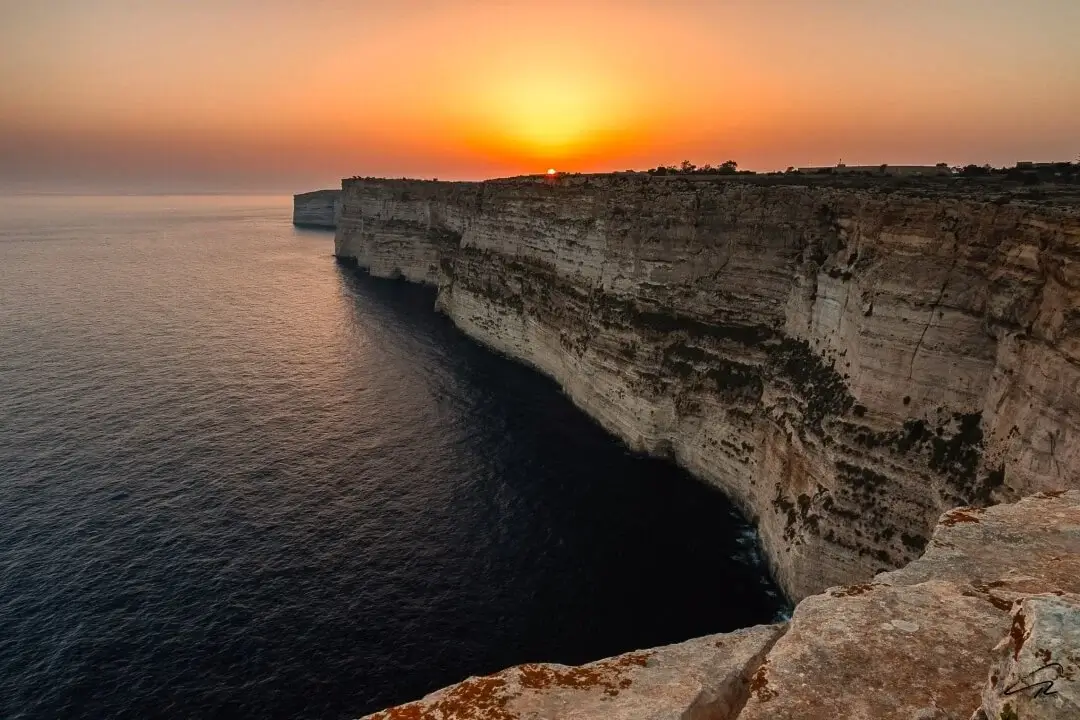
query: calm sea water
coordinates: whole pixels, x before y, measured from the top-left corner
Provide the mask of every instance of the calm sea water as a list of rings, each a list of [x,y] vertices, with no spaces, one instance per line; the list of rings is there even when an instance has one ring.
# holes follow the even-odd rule
[[[410,699],[468,676],[527,661],[576,662],[771,620],[783,604],[757,557],[749,527],[725,499],[668,464],[633,456],[573,407],[552,382],[473,343],[432,310],[433,293],[407,284],[370,279],[333,263],[331,235],[290,227],[290,198],[205,197],[105,198],[0,198],[0,718],[210,717],[347,718]]]

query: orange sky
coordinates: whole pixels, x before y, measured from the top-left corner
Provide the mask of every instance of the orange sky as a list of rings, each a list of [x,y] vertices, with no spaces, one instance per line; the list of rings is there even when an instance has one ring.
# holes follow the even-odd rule
[[[766,170],[806,164],[880,164],[1075,159],[1080,150],[1080,0],[399,0],[215,0],[0,0],[0,189],[96,188],[297,190],[333,184],[351,174],[469,178],[540,172],[551,166],[570,171],[642,168],[689,158],[699,163],[736,159],[742,167]]]

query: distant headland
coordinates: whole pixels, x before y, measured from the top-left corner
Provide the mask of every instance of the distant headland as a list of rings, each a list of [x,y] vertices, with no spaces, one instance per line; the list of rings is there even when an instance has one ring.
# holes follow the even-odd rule
[[[324,229],[332,229],[336,228],[341,206],[341,191],[334,189],[324,189],[294,195],[293,224],[299,227],[306,227]]]

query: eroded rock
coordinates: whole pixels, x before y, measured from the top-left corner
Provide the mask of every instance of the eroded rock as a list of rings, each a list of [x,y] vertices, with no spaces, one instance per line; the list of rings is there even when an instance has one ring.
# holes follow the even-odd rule
[[[874,581],[896,585],[910,585],[933,579],[963,583],[984,594],[1003,611],[1009,611],[1014,600],[1033,594],[1056,592],[1080,593],[1080,490],[1063,493],[1046,493],[1025,498],[1016,503],[1004,504],[987,508],[956,508],[943,515],[923,556],[900,570],[879,574]]]
[[[708,636],[678,644],[623,655],[577,667],[546,664],[526,664],[487,677],[473,677],[414,702],[367,716],[369,720],[577,720],[604,718],[611,720],[727,720],[735,717],[749,693],[749,679],[768,650],[784,630],[784,625],[758,626],[731,633]]]
[[[1008,616],[983,599],[971,595],[955,583],[932,581],[902,588],[872,583],[834,588],[802,601],[796,608],[787,633],[777,643],[751,681],[751,696],[740,718],[747,720],[879,720],[887,718],[944,717],[967,718],[979,704],[986,675],[988,654],[1009,626]]]

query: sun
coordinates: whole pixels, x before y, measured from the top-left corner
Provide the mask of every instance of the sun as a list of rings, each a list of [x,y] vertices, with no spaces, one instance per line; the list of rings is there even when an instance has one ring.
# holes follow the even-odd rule
[[[557,171],[553,168],[549,168],[547,171],[547,175],[552,176],[556,175]]]
[[[483,144],[505,155],[553,164],[574,158],[595,145],[609,130],[613,118],[625,115],[616,83],[605,76],[593,76],[577,68],[555,63],[529,63],[527,67],[497,69],[493,75],[476,78],[476,97],[467,104],[469,112],[478,115],[474,127],[483,128]],[[547,175],[559,176],[557,171]]]

